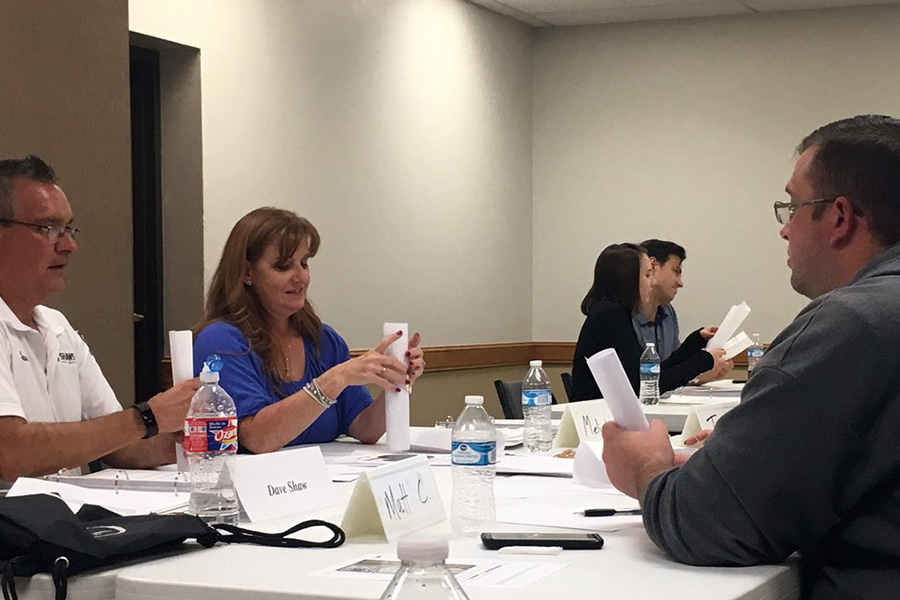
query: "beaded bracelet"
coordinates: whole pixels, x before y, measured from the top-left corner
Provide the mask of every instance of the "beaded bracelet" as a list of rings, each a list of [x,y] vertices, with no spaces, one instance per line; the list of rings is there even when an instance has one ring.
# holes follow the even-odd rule
[[[312,378],[302,389],[314,400],[326,409],[332,407],[336,402],[336,400],[330,397],[323,392],[319,386],[316,378]]]

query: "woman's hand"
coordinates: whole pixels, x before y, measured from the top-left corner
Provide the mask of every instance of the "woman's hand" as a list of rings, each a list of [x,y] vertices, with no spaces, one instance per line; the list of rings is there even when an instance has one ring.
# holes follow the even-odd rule
[[[718,330],[718,326],[708,326],[700,330],[701,337],[706,340],[710,340]]]
[[[399,339],[402,335],[401,330],[387,335],[373,348],[360,356],[335,366],[329,372],[336,371],[340,378],[341,390],[345,387],[351,385],[362,385],[373,384],[386,390],[399,392],[403,387],[410,383],[406,365],[394,358],[385,354],[388,346]],[[321,377],[326,378],[327,373]]]
[[[713,367],[709,370],[701,374],[696,378],[698,382],[703,383],[724,378],[730,373],[734,366],[733,361],[725,358],[725,350],[720,348],[713,350],[702,350],[710,353],[713,357],[714,361]]]
[[[421,339],[420,333],[416,332],[410,340],[408,349],[406,356],[408,363],[408,367],[406,372],[408,377],[410,386],[423,374],[426,364],[424,358],[424,352],[419,346]]]

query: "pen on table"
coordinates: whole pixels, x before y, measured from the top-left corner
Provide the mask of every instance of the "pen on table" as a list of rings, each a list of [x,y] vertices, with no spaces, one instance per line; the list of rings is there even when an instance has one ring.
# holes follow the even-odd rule
[[[587,517],[617,516],[622,515],[642,515],[641,509],[624,509],[602,508],[596,508],[594,509],[587,509],[583,511],[579,511],[575,513]]]

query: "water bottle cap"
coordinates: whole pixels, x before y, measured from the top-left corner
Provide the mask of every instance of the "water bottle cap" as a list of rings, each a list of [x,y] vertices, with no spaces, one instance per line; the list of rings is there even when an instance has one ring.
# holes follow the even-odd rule
[[[204,364],[203,368],[200,374],[200,381],[203,383],[217,383],[219,380],[219,375],[218,371],[214,371],[210,370],[208,364]]]
[[[531,360],[529,364],[531,368],[532,367],[542,367],[542,360]]]
[[[423,561],[438,562],[443,561],[449,556],[449,546],[447,538],[438,536],[416,535],[402,538],[398,542],[397,550],[398,558],[402,561]]]
[[[472,404],[475,405],[482,405],[484,401],[483,396],[475,395],[466,395],[465,398],[465,403],[468,405]]]

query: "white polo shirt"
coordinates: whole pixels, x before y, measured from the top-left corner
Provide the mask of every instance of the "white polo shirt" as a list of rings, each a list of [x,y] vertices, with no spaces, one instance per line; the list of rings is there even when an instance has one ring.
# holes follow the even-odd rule
[[[43,306],[37,306],[33,313],[39,329],[35,330],[21,322],[0,297],[0,416],[19,416],[29,422],[73,422],[99,417],[118,411],[122,408],[87,345],[60,312]]]

